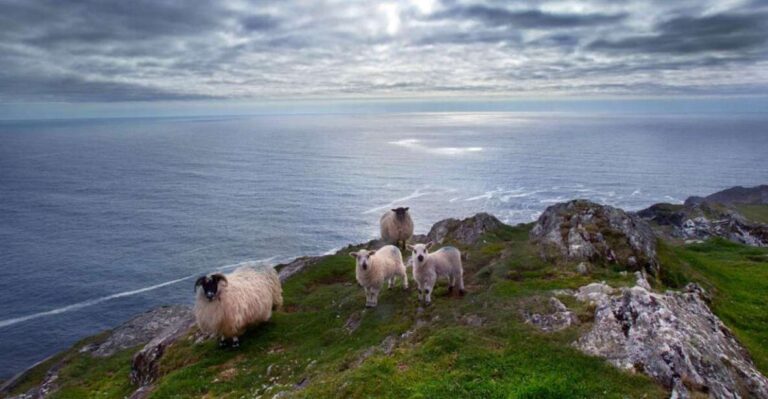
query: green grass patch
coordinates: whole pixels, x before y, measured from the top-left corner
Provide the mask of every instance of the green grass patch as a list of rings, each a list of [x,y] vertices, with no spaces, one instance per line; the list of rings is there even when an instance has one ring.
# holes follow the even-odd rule
[[[735,205],[736,210],[748,219],[758,223],[768,224],[768,205],[760,204],[762,205],[750,205],[745,204],[741,205]]]

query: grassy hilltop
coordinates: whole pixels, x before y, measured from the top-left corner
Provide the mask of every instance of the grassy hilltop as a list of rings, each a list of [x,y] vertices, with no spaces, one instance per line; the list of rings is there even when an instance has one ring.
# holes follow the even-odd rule
[[[575,289],[594,281],[604,281],[613,286],[632,286],[635,277],[618,267],[602,265],[586,276],[577,272],[574,263],[543,261],[528,235],[532,224],[501,227],[487,232],[471,246],[450,242],[466,253],[465,277],[468,293],[465,297],[448,296],[445,284],[437,286],[432,306],[421,308],[417,302],[415,288],[404,292],[400,286],[383,292],[376,309],[364,309],[364,295],[354,278],[354,260],[347,255],[348,247],[291,277],[284,284],[285,305],[270,321],[247,332],[239,350],[219,349],[214,341],[197,342],[194,330],[170,347],[160,361],[160,376],[148,396],[152,398],[190,398],[345,397],[438,398],[442,397],[525,398],[665,398],[670,393],[645,374],[623,372],[600,358],[584,355],[570,344],[591,325],[595,310],[565,294],[558,298],[577,314],[580,324],[547,334],[525,322],[524,314],[544,310],[554,290]],[[656,290],[681,287],[691,281],[697,282],[711,293],[713,310],[734,332],[739,340],[750,352],[760,372],[768,373],[768,248],[754,248],[716,238],[703,243],[659,242],[659,259],[663,273],[653,283]],[[56,398],[120,398],[130,396],[137,388],[129,383],[131,356],[138,348],[127,349],[103,360],[77,351],[85,342],[30,372],[12,393],[20,394],[41,381],[49,365],[66,358],[59,372],[59,389],[50,396]],[[764,213],[768,206],[754,206],[753,212]]]

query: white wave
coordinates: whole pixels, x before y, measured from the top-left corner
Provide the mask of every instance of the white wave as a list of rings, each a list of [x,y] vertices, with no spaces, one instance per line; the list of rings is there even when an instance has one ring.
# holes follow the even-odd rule
[[[92,299],[76,303],[59,308],[0,321],[0,329],[23,322],[39,318],[74,311],[102,303],[111,300],[135,295],[154,290],[198,277],[201,273],[196,273],[187,276],[146,287],[134,290],[126,291],[110,295]],[[217,270],[225,270],[247,265],[263,265],[274,260],[276,256],[259,260],[249,261],[236,264],[221,266]]]
[[[459,197],[454,197],[448,200],[450,201],[447,202],[451,203],[455,202],[461,198]]]
[[[420,140],[416,139],[405,139],[401,140],[388,142],[391,144],[407,148],[416,151],[440,155],[460,155],[475,152],[482,152],[484,148],[475,146],[471,147],[432,147],[422,144]]]
[[[631,195],[631,196],[635,197],[634,196],[641,194],[641,190],[634,190]]]
[[[404,197],[399,198],[395,199],[388,203],[383,205],[372,208],[361,213],[368,214],[391,208],[400,203],[410,200],[425,196],[426,195],[432,194],[432,192],[424,192],[418,189],[412,193]]]
[[[343,247],[335,247],[321,254],[324,256],[329,255],[333,255],[341,249]]]
[[[470,197],[463,200],[466,202],[475,201],[483,199],[489,199],[493,198],[494,192],[495,191],[488,191],[481,195]]]

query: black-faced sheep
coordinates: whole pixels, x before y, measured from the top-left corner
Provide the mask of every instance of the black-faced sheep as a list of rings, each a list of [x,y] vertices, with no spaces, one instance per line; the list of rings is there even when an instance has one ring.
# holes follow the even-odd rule
[[[463,270],[460,251],[456,248],[449,246],[444,247],[430,254],[428,249],[432,246],[432,242],[425,244],[417,244],[407,246],[412,250],[413,276],[418,286],[419,300],[423,301],[427,304],[431,304],[431,294],[438,278],[444,276],[448,277],[449,283],[449,292],[450,294],[457,283],[460,295],[464,294]]]
[[[396,247],[392,245],[387,245],[376,251],[371,251],[363,249],[356,252],[351,252],[348,254],[356,259],[356,278],[359,284],[364,288],[366,296],[366,307],[373,307],[377,306],[379,292],[384,282],[388,281],[388,287],[391,288],[396,277],[401,277],[403,281],[403,288],[408,289],[408,279],[405,266],[402,260],[402,256],[400,250]]]
[[[413,235],[414,227],[413,222],[408,211],[409,207],[400,207],[386,212],[380,219],[381,239],[388,244],[396,245],[404,252],[407,241]]]
[[[281,306],[283,301],[281,284],[277,272],[271,267],[265,267],[258,270],[248,266],[239,268],[227,275],[218,273],[200,277],[195,284],[196,300],[194,310],[197,324],[203,332],[218,336],[222,345],[226,344],[227,340],[231,340],[234,347],[239,346],[239,336],[243,334],[248,327],[270,319],[273,311]]]

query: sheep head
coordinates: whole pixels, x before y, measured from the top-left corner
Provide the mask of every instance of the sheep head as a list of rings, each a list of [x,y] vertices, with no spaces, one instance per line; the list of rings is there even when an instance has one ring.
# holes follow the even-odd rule
[[[218,273],[198,278],[195,284],[195,292],[199,290],[199,295],[204,295],[207,300],[212,301],[217,298],[222,288],[226,287],[227,283],[228,283],[226,278],[223,274]]]
[[[406,247],[412,251],[412,258],[420,264],[425,260],[429,253],[429,250],[434,243],[431,241],[425,244],[408,244]]]
[[[376,252],[362,249],[356,252],[350,252],[349,255],[356,259],[356,266],[362,268],[362,270],[367,270],[371,263],[370,259]]]

